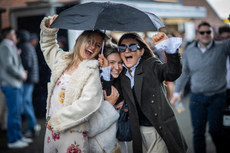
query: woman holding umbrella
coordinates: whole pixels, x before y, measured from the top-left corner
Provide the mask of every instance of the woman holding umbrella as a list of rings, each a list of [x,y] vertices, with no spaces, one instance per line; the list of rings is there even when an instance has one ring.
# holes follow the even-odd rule
[[[98,65],[98,61],[93,58],[101,51],[105,34],[97,30],[93,31],[84,31],[77,39],[72,52],[64,52],[57,44],[56,37],[58,29],[54,28],[50,28],[51,23],[55,20],[56,16],[52,17],[45,17],[42,21],[40,26],[41,30],[40,37],[40,45],[47,63],[52,72],[51,80],[48,84],[47,113],[47,126],[45,138],[44,151],[45,153],[56,152],[88,152],[88,138],[87,134],[90,130],[89,121],[93,114],[95,115],[101,106],[105,106],[105,104],[103,96],[99,74]],[[113,106],[112,102],[108,105],[109,113],[115,111],[115,121],[119,116]],[[116,94],[115,98],[118,98],[119,94]]]
[[[181,72],[180,55],[176,52],[181,43],[181,40],[176,38],[169,38],[163,33],[156,34],[153,38],[153,42],[156,48],[161,49],[166,51],[167,63],[161,63],[153,54],[151,49],[137,33],[125,33],[120,39],[118,43],[118,49],[123,62],[124,69],[121,74],[121,84],[124,100],[128,104],[130,123],[132,133],[133,145],[133,153],[142,153],[142,144],[148,153],[185,153],[187,149],[187,146],[178,126],[176,119],[167,99],[163,81],[175,81],[180,76]]]

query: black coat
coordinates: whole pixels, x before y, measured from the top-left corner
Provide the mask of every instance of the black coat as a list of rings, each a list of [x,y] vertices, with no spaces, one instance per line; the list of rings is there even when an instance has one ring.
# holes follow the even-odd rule
[[[114,86],[117,90],[119,94],[119,97],[116,103],[115,104],[115,105],[122,101],[123,99],[122,91],[121,89],[120,82],[120,78],[113,78],[111,75],[111,79],[110,81],[106,81],[102,78],[101,78],[103,90],[105,90],[108,97],[111,93],[111,86]]]
[[[150,58],[145,60],[141,59],[135,71],[134,82],[134,90],[136,97],[137,102],[139,106],[143,113],[155,128],[165,142],[168,149],[169,153],[185,153],[187,150],[187,146],[183,136],[180,131],[173,111],[167,99],[164,85],[164,81],[174,81],[180,76],[181,72],[181,68],[180,58],[179,54],[167,54],[167,63],[163,64],[156,58]],[[142,153],[142,141],[140,132],[140,128],[138,114],[135,101],[131,87],[129,78],[125,74],[127,70],[125,68],[121,75],[121,85],[124,99],[128,105],[131,128],[132,132],[133,144],[133,149],[134,153]]]
[[[29,42],[30,36],[29,32],[25,30],[22,30],[18,32],[18,35],[20,39],[20,43],[18,44],[18,48],[22,50],[21,55],[22,63],[24,68],[28,73],[27,79],[26,82],[31,83],[38,83],[39,81],[39,68],[37,56],[35,48]]]

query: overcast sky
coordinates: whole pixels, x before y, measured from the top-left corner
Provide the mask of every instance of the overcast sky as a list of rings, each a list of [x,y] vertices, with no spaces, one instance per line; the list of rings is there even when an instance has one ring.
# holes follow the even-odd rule
[[[224,19],[228,18],[228,17],[230,13],[230,0],[207,0],[211,5],[216,12],[218,16],[222,19]]]

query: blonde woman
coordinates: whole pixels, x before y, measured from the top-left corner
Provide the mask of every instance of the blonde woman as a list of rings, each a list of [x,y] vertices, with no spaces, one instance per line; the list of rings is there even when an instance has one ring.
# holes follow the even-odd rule
[[[100,107],[104,101],[102,89],[99,74],[98,65],[98,61],[93,58],[101,51],[105,34],[99,31],[84,31],[77,39],[73,51],[65,52],[59,48],[56,38],[58,29],[50,28],[49,27],[56,17],[56,16],[53,17],[45,17],[42,21],[40,26],[41,30],[40,37],[40,45],[47,63],[52,72],[51,78],[48,84],[47,113],[47,126],[45,138],[44,151],[45,153],[60,152],[88,152],[88,138],[87,133],[90,129],[88,120]]]

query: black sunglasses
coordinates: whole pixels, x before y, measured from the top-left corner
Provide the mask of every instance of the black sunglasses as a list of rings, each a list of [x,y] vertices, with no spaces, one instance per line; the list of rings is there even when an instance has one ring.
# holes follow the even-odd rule
[[[137,44],[131,44],[127,45],[119,45],[118,47],[118,51],[121,52],[125,52],[127,48],[129,48],[127,49],[131,52],[134,52],[138,50],[139,48],[140,50],[140,46]]]
[[[209,35],[211,34],[211,31],[199,31],[199,34],[204,35],[205,33]]]

